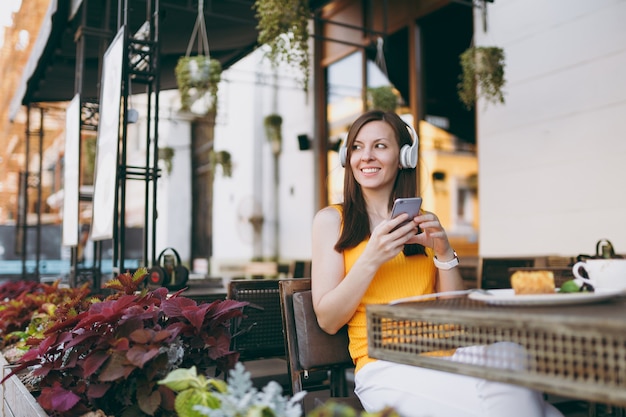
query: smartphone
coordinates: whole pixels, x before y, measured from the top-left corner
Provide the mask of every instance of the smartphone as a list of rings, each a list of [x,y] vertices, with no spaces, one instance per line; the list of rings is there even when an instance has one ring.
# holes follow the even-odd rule
[[[413,218],[419,214],[422,202],[422,197],[414,197],[412,198],[399,198],[395,200],[392,210],[391,218],[394,218],[399,215],[403,213],[407,213],[409,215],[407,220],[396,227],[394,230],[410,222]]]

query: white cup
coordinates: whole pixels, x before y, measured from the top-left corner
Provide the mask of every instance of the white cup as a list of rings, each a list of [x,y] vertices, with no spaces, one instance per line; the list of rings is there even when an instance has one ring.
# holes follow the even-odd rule
[[[626,259],[589,259],[584,261],[578,262],[572,268],[574,277],[591,285],[596,289],[626,290]],[[588,278],[581,276],[580,269],[584,269],[586,271]]]

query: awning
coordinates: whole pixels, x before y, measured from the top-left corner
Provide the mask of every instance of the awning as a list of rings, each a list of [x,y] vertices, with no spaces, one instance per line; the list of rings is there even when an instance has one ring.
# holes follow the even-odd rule
[[[83,74],[84,78],[82,96],[86,98],[97,98],[100,83],[99,68],[106,47],[117,31],[117,0],[51,0],[40,31],[9,109],[9,119],[14,120],[21,105],[39,102],[70,101],[75,93],[75,84],[77,69],[77,44],[74,39],[80,26],[88,28],[83,32],[86,43]],[[204,11],[211,57],[218,59],[226,69],[257,47],[257,22],[253,8],[254,0],[212,0],[205,6]],[[160,88],[164,90],[176,88],[174,70],[179,57],[185,55],[197,16],[197,2],[190,0],[160,0]],[[128,27],[131,33],[137,31],[147,20],[146,0],[129,0]],[[83,8],[87,8],[86,24],[82,24]]]
[[[49,42],[51,38],[52,28],[55,22],[63,13],[57,14],[58,4],[58,0],[51,0],[40,30],[32,50],[31,54],[23,71],[22,76],[10,104],[9,113],[10,120],[13,121],[22,104],[22,99],[27,95],[27,86],[30,80],[35,78],[34,74],[42,63],[42,59],[47,55],[45,52],[47,47],[49,50]],[[57,21],[56,26],[57,28],[61,26]]]

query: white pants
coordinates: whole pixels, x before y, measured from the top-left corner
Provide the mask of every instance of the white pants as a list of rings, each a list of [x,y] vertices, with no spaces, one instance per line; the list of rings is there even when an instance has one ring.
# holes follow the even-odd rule
[[[557,409],[544,401],[541,393],[528,388],[447,372],[378,360],[364,366],[355,376],[355,392],[365,409],[369,412],[379,411],[386,406],[392,407],[403,417],[564,417]],[[523,350],[519,345],[508,343],[500,343],[489,346],[477,346],[459,349],[449,360],[507,368],[522,369],[526,366]]]

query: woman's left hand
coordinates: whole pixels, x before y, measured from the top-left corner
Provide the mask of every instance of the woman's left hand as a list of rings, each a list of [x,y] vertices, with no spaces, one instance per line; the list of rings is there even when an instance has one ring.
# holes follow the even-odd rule
[[[436,255],[442,255],[451,250],[450,244],[446,233],[438,218],[434,213],[428,212],[423,213],[412,220],[422,229],[422,233],[416,235],[407,242],[410,243],[416,243],[433,249]]]

